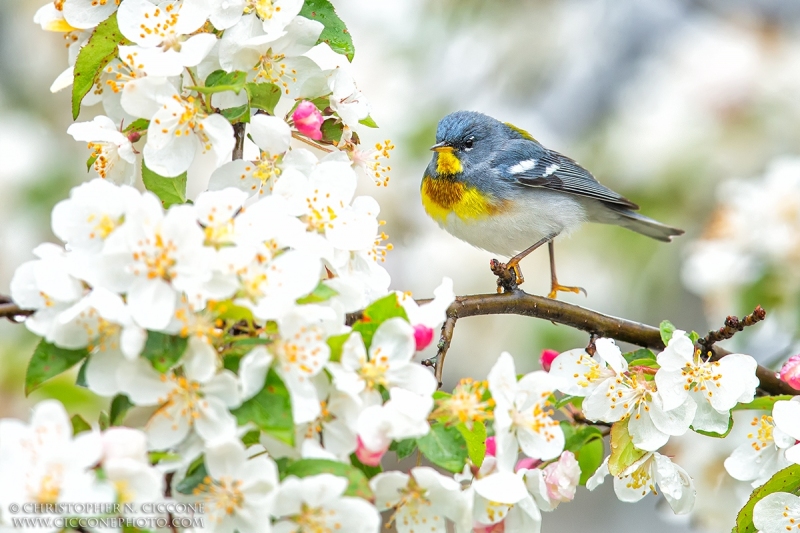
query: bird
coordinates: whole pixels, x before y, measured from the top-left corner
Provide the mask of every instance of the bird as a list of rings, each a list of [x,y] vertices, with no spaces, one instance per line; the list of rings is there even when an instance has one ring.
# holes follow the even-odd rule
[[[551,285],[550,298],[556,298],[559,292],[587,293],[583,288],[560,285],[555,268],[554,239],[569,234],[586,222],[617,225],[666,243],[685,232],[637,213],[638,205],[603,185],[587,170],[572,159],[544,146],[525,130],[476,111],[456,111],[439,120],[431,160],[424,173],[421,184],[421,199],[425,212],[450,234],[476,247],[511,259],[505,264],[493,260],[492,269],[498,276],[498,291],[515,289],[525,281],[519,262],[539,247],[548,244],[550,259]]]

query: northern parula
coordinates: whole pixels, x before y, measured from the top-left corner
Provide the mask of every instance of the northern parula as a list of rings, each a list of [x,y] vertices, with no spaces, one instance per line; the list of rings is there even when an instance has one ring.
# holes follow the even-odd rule
[[[425,172],[421,186],[422,203],[428,215],[451,234],[479,248],[511,258],[505,267],[516,276],[516,286],[524,281],[518,262],[542,244],[549,244],[551,272],[551,299],[560,291],[579,292],[581,288],[561,286],[556,277],[553,250],[553,240],[572,231],[587,221],[621,226],[655,239],[667,242],[684,231],[663,224],[635,212],[639,206],[599,183],[593,175],[573,160],[543,146],[525,130],[477,112],[457,111],[444,117],[438,124],[433,156]]]

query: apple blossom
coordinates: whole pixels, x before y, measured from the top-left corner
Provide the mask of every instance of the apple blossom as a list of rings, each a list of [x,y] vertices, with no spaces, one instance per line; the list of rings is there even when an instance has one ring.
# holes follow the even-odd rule
[[[323,121],[323,117],[315,105],[311,101],[304,100],[299,103],[293,113],[292,117],[296,130],[314,140],[320,140],[322,137],[321,126]]]
[[[772,415],[776,429],[796,440],[792,446],[785,450],[785,458],[791,463],[800,464],[800,399],[796,397],[789,401],[779,401],[774,404]]]
[[[786,492],[775,492],[767,495],[756,503],[753,509],[753,523],[757,529],[763,533],[784,533],[797,528],[797,525],[800,520],[800,497]]]
[[[101,178],[108,179],[116,183],[132,184],[134,177],[134,170],[135,156],[132,144],[126,135],[119,131],[118,127],[107,116],[96,116],[93,121],[72,124],[67,131],[77,141],[88,142],[88,148],[93,151],[90,157],[93,161],[92,167]]]
[[[428,346],[433,338],[434,330],[440,327],[446,318],[446,311],[456,298],[453,289],[453,281],[446,276],[434,291],[434,299],[420,306],[409,294],[397,292],[399,302],[406,312],[410,323],[414,329],[414,335],[417,351],[421,351]]]
[[[594,390],[602,385],[607,385],[609,380],[614,381],[618,375],[628,371],[628,366],[618,347],[610,339],[598,339],[595,344],[596,350],[592,357],[582,349],[570,350],[559,355],[552,361],[549,375],[556,379],[558,384],[557,389],[566,394],[577,396],[587,396]]]
[[[558,355],[560,355],[558,351],[550,349],[544,349],[541,353],[539,361],[541,366],[543,370],[549,372],[551,368],[553,362]]]
[[[754,430],[747,434],[747,441],[738,446],[729,457],[725,459],[724,465],[726,470],[733,478],[744,481],[752,481],[752,486],[757,487],[763,484],[774,474],[790,464],[785,455],[785,449],[791,447],[796,440],[776,427],[772,416],[763,415],[754,418],[750,424]]]
[[[794,355],[787,360],[782,367],[780,371],[780,379],[788,384],[795,389],[800,390],[800,355]]]

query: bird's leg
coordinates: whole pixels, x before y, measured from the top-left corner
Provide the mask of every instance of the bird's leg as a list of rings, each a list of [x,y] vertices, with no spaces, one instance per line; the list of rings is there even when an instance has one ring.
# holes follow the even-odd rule
[[[553,236],[548,236],[538,241],[534,244],[511,258],[504,266],[506,270],[512,272],[514,279],[513,281],[515,286],[521,285],[524,281],[524,277],[519,266],[519,262],[532,252],[553,238]]]
[[[555,267],[554,248],[554,240],[550,240],[548,243],[551,277],[551,291],[548,295],[549,298],[554,299],[557,297],[558,292],[569,292],[578,293],[582,292],[588,297],[586,290],[581,287],[563,286],[558,283]]]

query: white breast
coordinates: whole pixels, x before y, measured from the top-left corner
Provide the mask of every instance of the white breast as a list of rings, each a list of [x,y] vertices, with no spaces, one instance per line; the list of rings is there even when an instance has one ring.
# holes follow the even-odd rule
[[[520,190],[520,198],[514,201],[514,206],[502,212],[477,219],[463,220],[451,212],[441,226],[451,234],[477,247],[501,256],[510,257],[530,246],[546,236],[556,234],[568,234],[587,220],[586,211],[580,199],[574,196],[544,189]]]

